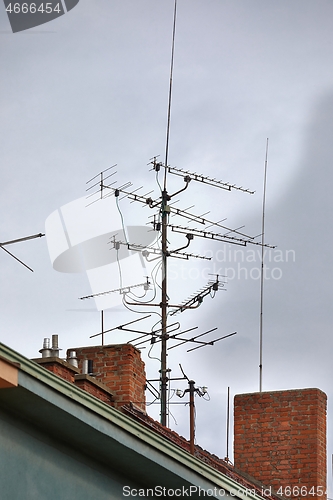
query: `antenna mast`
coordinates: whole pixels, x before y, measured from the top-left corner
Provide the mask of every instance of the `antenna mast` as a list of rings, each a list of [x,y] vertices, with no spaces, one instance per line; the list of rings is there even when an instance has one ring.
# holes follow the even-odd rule
[[[267,137],[266,146],[264,177],[263,197],[262,216],[262,228],[261,243],[262,247],[261,256],[261,270],[260,293],[260,311],[259,346],[259,392],[262,392],[262,377],[263,349],[263,300],[264,278],[264,253],[265,219],[266,188],[267,170],[268,148],[268,139]]]
[[[167,174],[170,128],[171,108],[172,86],[174,59],[175,33],[176,25],[177,0],[174,1],[174,7],[172,44],[170,74],[170,79],[168,103],[167,128],[164,173],[164,188],[162,194],[162,204],[161,208],[162,216],[162,269],[161,304],[161,325],[162,329],[161,348],[161,368],[160,372],[161,384],[161,424],[167,426],[167,385],[168,381],[167,370],[167,311],[168,307],[167,284],[167,229],[169,209],[168,204],[167,181]]]
[[[112,248],[118,253],[120,246],[125,246],[130,252],[138,252],[149,262],[161,259],[155,272],[155,277],[151,274],[154,291],[152,299],[139,300],[131,296],[135,287],[143,286],[144,296],[149,292],[151,283],[147,277],[145,283],[123,286],[119,261],[117,256],[120,278],[120,288],[102,292],[80,298],[84,299],[118,292],[122,294],[124,306],[133,311],[129,306],[159,308],[160,328],[153,326],[150,331],[138,329],[135,324],[150,316],[146,316],[117,327],[106,330],[102,321],[102,331],[90,337],[101,336],[104,344],[104,334],[116,330],[134,333],[138,336],[127,342],[137,346],[150,342],[151,345],[161,342],[160,366],[159,375],[160,419],[162,426],[167,426],[168,414],[168,385],[170,380],[174,380],[169,375],[171,370],[167,368],[167,350],[189,342],[196,345],[187,352],[210,345],[236,334],[235,332],[210,340],[203,340],[202,337],[216,330],[216,327],[190,338],[182,336],[198,327],[181,331],[179,321],[168,325],[168,317],[200,306],[206,296],[214,297],[217,291],[223,289],[225,283],[218,275],[204,287],[179,304],[170,303],[167,291],[167,258],[178,258],[183,259],[196,258],[207,259],[207,257],[181,251],[188,248],[194,237],[204,238],[242,246],[253,245],[263,245],[263,235],[261,244],[255,238],[241,231],[242,227],[232,228],[220,223],[226,219],[216,222],[204,218],[206,214],[198,215],[188,211],[191,207],[184,210],[175,207],[171,200],[180,193],[186,190],[191,182],[198,182],[228,191],[236,190],[252,194],[250,190],[193,172],[186,171],[175,167],[168,166],[172,87],[177,5],[177,0],[174,0],[174,8],[172,46],[167,121],[165,163],[159,162],[156,156],[149,160],[155,172],[160,194],[154,199],[148,195],[153,191],[142,195],[137,192],[142,188],[131,190],[132,183],[127,183],[115,188],[116,182],[106,181],[117,172],[109,172],[115,165],[89,180],[87,184],[91,184],[86,191],[99,187],[89,197],[98,194],[98,199],[114,196],[122,221],[123,235],[116,239],[116,235],[112,236]],[[126,198],[130,201],[140,203],[146,207],[157,210],[151,222],[154,231],[160,234],[157,246],[144,244],[127,239],[123,219],[118,204],[120,193],[121,199]],[[175,249],[169,248],[168,229],[174,232],[184,234],[186,239],[184,246]],[[183,178],[185,186],[175,192],[167,193],[167,174]],[[186,220],[190,227],[170,224],[169,216],[176,216]],[[155,301],[156,293],[155,279],[161,268],[160,301]],[[164,181],[162,187],[158,181],[158,174],[164,167]],[[206,230],[214,226],[218,228],[218,233]],[[176,345],[168,347],[168,340],[176,341]],[[199,224],[203,229],[196,229],[192,224]],[[88,204],[95,203],[97,199]]]

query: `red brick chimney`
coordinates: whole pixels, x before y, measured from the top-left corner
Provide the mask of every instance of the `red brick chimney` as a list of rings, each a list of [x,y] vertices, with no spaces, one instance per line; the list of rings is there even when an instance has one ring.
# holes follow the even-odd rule
[[[84,360],[92,362],[92,371],[95,378],[106,385],[113,395],[113,406],[120,408],[125,404],[132,403],[142,411],[146,411],[145,402],[145,388],[146,380],[144,363],[141,358],[140,351],[130,344],[122,344],[118,345],[96,346],[73,348],[67,350],[67,356],[72,351],[76,352],[80,370],[82,370]]]
[[[235,467],[263,483],[282,496],[292,498],[317,499],[326,500],[326,410],[327,396],[318,389],[303,389],[293,390],[236,395],[234,401],[234,461]]]

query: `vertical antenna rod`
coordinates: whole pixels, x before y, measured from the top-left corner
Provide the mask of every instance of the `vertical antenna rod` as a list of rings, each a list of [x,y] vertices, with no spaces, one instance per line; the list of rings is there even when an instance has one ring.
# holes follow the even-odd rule
[[[161,304],[161,368],[160,372],[161,406],[161,425],[167,426],[167,387],[168,383],[167,358],[167,308],[168,304],[167,285],[167,234],[168,214],[167,171],[169,143],[170,122],[171,110],[172,83],[175,39],[176,15],[177,0],[175,0],[174,7],[172,46],[170,74],[170,80],[168,104],[167,132],[166,137],[166,141],[164,181],[164,186],[162,194],[162,204],[161,208],[162,216],[162,269]]]
[[[227,413],[226,432],[226,457],[225,459],[228,463],[229,459],[229,437],[230,417],[230,388],[228,385],[227,398]]]
[[[261,253],[261,270],[260,293],[260,316],[259,339],[259,392],[262,392],[262,373],[263,365],[262,367],[263,359],[263,307],[264,273],[264,244],[265,222],[265,214],[266,192],[267,166],[268,152],[268,139],[267,137],[266,146],[265,164],[264,173],[263,201],[262,210],[262,225],[261,246],[262,244]]]
[[[195,432],[195,406],[194,399],[195,387],[195,383],[193,380],[189,380],[189,388],[190,400],[189,404],[190,408],[190,452],[193,456],[194,454]]]
[[[170,78],[169,89],[168,104],[167,127],[166,140],[165,161],[164,184],[164,190],[166,190],[166,180],[168,160],[169,141],[170,127],[171,109],[172,87],[173,76],[174,56],[175,38],[176,22],[177,4],[177,0],[175,0],[174,7],[173,27],[172,40],[171,62],[170,69]]]
[[[101,310],[101,324],[102,340],[102,346],[104,346],[104,310]]]

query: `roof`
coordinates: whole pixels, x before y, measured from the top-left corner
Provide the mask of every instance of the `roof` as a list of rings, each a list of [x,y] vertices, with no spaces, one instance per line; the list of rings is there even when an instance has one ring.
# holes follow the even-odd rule
[[[221,460],[197,448],[196,456],[192,456],[182,444],[188,443],[184,439],[133,408],[126,408],[126,414],[115,409],[71,383],[66,381],[6,346],[0,343],[0,357],[2,365],[10,367],[10,373],[17,373],[17,380],[0,390],[0,409],[17,414],[21,418],[82,453],[86,454],[130,477],[141,484],[151,487],[158,485],[170,488],[188,487],[192,486],[207,490],[224,491],[219,496],[226,498],[231,496],[242,499],[255,500],[274,497],[262,495],[261,487],[248,480]],[[0,365],[0,378],[3,371]]]
[[[237,469],[229,462],[218,457],[203,449],[199,446],[195,444],[195,457],[204,463],[217,470],[231,479],[237,482],[237,484],[243,486],[248,492],[252,491],[266,499],[275,500],[281,500],[281,496],[275,494],[269,490],[269,488],[247,474]],[[163,426],[158,422],[139,410],[133,405],[126,405],[121,409],[127,414],[143,425],[151,429],[155,432],[161,435],[183,449],[190,451],[190,442],[172,430]],[[266,491],[266,495],[262,493]]]

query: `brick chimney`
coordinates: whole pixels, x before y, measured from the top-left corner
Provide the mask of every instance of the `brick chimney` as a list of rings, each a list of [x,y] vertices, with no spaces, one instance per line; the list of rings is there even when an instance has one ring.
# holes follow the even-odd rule
[[[119,345],[95,346],[73,348],[67,350],[67,356],[72,351],[76,351],[76,355],[78,360],[80,370],[82,370],[84,360],[92,362],[92,368],[93,376],[109,388],[113,396],[113,406],[120,409],[124,404],[132,403],[142,411],[145,411],[145,388],[146,380],[144,362],[142,361],[140,351],[130,344],[121,344]]]
[[[327,399],[326,394],[318,389],[293,390],[236,395],[234,401],[234,463],[236,468],[247,473],[284,497],[326,500],[326,407]]]

